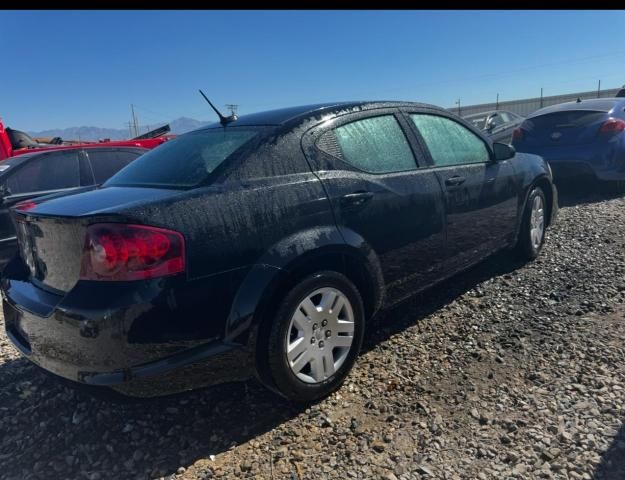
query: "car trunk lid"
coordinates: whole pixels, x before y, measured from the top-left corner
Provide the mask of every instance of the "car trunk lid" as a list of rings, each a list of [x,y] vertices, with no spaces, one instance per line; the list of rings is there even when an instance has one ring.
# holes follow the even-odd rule
[[[596,140],[601,126],[609,117],[608,113],[604,111],[586,110],[566,110],[533,117],[525,120],[522,125],[524,146],[530,147],[537,146],[543,146],[570,145],[591,143]]]
[[[78,280],[80,273],[80,266],[85,233],[86,222],[69,219],[39,217],[16,212],[15,217],[16,233],[20,255],[30,272],[31,281],[40,286],[48,287],[56,291],[65,292],[71,289]]]
[[[116,187],[97,190],[48,200],[27,211],[13,210],[20,256],[28,268],[31,282],[39,287],[61,293],[71,290],[80,277],[82,255],[88,224],[102,222],[131,221],[125,212],[131,211],[138,203],[145,204],[179,194],[179,190]]]

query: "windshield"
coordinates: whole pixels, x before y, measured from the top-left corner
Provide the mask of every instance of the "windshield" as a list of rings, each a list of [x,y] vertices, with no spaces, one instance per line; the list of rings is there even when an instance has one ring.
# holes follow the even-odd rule
[[[169,188],[189,188],[200,184],[222,163],[234,153],[258,134],[262,127],[216,129],[200,130],[186,134],[169,141],[139,157],[108,180],[103,186],[149,186]]]

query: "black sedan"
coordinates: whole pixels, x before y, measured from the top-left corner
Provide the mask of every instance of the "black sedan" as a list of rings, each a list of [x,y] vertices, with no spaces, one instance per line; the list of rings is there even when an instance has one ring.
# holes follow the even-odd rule
[[[34,152],[12,157],[0,163],[0,269],[4,266],[17,251],[15,229],[8,210],[17,203],[40,196],[63,192],[77,192],[90,189],[96,185],[101,184],[124,167],[148,150],[143,148],[133,147],[114,148],[90,146],[89,148],[79,149],[73,148]]]
[[[523,122],[524,118],[510,111],[494,110],[470,115],[462,117],[467,121],[490,137],[493,142],[511,143],[512,139],[513,131]]]
[[[391,102],[354,102],[297,107],[248,115],[230,123],[216,124],[181,136],[140,157],[96,190],[49,200],[14,211],[21,253],[6,266],[1,286],[7,335],[25,356],[43,368],[77,382],[109,386],[128,394],[148,396],[256,375],[268,387],[293,401],[311,401],[329,394],[341,384],[356,360],[368,320],[380,310],[479,262],[494,252],[508,247],[526,259],[535,259],[543,246],[545,231],[557,212],[557,195],[548,165],[538,155],[518,154],[508,145],[493,143],[477,129],[443,109],[422,104]]]

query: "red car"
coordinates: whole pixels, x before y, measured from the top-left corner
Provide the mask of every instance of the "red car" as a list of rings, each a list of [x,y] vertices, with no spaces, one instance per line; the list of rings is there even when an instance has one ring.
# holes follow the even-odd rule
[[[139,147],[148,149],[152,149],[168,140],[171,136],[163,135],[169,131],[169,127],[156,130],[156,135],[161,131],[160,136],[153,137],[149,137],[150,132],[137,138],[128,140],[118,141],[84,142],[69,144],[65,144],[61,141],[56,145],[38,143],[26,133],[6,127],[0,122],[0,161],[4,160],[8,158],[26,153],[59,149],[81,149],[106,146],[113,147]]]

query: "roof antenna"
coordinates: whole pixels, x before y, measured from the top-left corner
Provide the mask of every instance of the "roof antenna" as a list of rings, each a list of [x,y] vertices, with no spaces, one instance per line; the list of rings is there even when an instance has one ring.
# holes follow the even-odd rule
[[[204,98],[215,112],[218,116],[221,124],[224,128],[225,127],[230,123],[235,121],[238,119],[237,115],[233,113],[233,114],[227,117],[223,116],[207,97],[201,89],[199,91]]]

